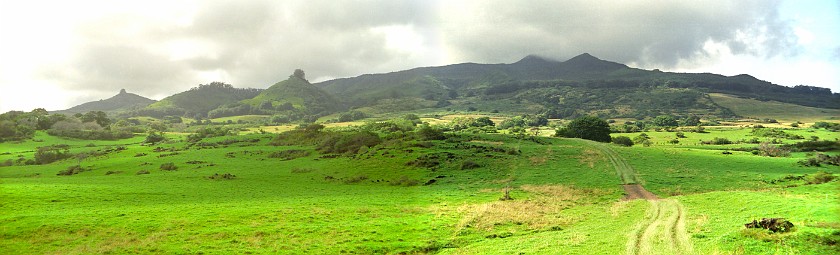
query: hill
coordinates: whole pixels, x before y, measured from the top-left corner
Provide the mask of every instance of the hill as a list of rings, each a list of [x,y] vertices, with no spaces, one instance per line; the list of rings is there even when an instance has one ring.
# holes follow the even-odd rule
[[[126,112],[127,111],[143,108],[157,101],[131,93],[127,93],[124,88],[118,94],[110,98],[101,100],[84,103],[65,110],[56,111],[53,113],[68,114],[83,113],[91,111],[102,111],[108,113]]]
[[[240,102],[270,113],[283,112],[293,112],[311,115],[326,115],[342,108],[337,99],[325,91],[313,85],[306,80],[301,70],[297,70],[300,72],[290,76],[288,79],[277,83],[266,89],[251,99],[247,99]]]
[[[246,88],[236,88],[229,84],[218,82],[214,82],[206,85],[203,84],[186,91],[167,97],[144,108],[132,112],[133,115],[157,117],[170,116],[176,116],[197,117],[202,118],[207,117],[209,112],[217,108],[226,104],[233,104],[245,99],[252,98],[260,93],[262,89]]]
[[[807,86],[785,87],[760,80],[748,75],[726,76],[707,73],[674,73],[632,68],[622,64],[603,60],[585,53],[563,62],[532,55],[510,64],[486,64],[466,63],[435,67],[424,67],[383,74],[367,74],[356,77],[332,80],[315,84],[333,95],[340,94],[350,107],[375,107],[391,100],[402,99],[426,100],[435,106],[448,106],[452,103],[470,106],[479,110],[491,111],[495,108],[536,110],[556,118],[574,117],[583,114],[602,114],[614,117],[638,117],[653,116],[664,113],[688,113],[721,116],[734,116],[730,110],[714,103],[707,93],[723,93],[765,101],[769,100],[813,107],[840,109],[840,94],[834,94],[828,89]]]
[[[772,101],[761,101],[753,99],[746,99],[724,94],[714,93],[709,93],[710,97],[716,103],[731,110],[739,116],[761,119],[774,119],[785,122],[791,122],[802,121],[808,123],[824,120],[835,120],[840,119],[840,109],[826,109],[810,107]]]

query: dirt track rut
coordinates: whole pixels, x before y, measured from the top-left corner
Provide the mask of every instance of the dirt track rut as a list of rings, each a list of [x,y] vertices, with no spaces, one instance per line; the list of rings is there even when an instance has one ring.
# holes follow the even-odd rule
[[[595,147],[602,151],[610,161],[621,179],[626,194],[624,200],[643,199],[647,200],[651,205],[647,211],[644,219],[636,225],[629,235],[625,250],[625,254],[675,254],[679,255],[694,254],[691,242],[686,230],[685,208],[679,201],[672,199],[660,199],[654,194],[644,189],[634,169],[617,153],[607,145],[595,142],[589,142]]]

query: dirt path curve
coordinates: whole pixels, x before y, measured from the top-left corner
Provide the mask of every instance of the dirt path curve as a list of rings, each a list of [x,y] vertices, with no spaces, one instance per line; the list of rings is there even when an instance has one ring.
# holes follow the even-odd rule
[[[691,242],[686,230],[685,209],[679,201],[672,199],[660,199],[654,194],[646,190],[640,183],[637,173],[622,157],[607,145],[595,142],[589,142],[592,146],[597,148],[605,154],[615,168],[617,173],[621,179],[626,194],[623,200],[646,199],[651,205],[647,211],[644,219],[636,225],[629,235],[625,251],[627,255],[644,254],[674,254],[679,255],[694,254]]]

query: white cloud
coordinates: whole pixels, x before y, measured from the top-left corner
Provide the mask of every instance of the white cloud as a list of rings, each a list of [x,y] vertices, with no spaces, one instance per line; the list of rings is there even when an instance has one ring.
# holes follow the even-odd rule
[[[112,95],[121,89],[156,98],[182,91],[201,83],[221,81],[240,87],[266,87],[288,76],[294,69],[301,68],[314,80],[402,70],[415,67],[466,62],[492,63],[513,62],[529,54],[537,54],[562,60],[587,51],[600,58],[652,69],[753,74],[757,77],[786,85],[797,83],[830,87],[839,92],[836,70],[840,68],[840,35],[828,31],[837,31],[838,25],[821,20],[837,21],[837,13],[825,12],[822,6],[791,11],[790,2],[766,1],[742,1],[666,2],[649,0],[639,1],[351,1],[68,1],[0,1],[0,90],[0,111],[46,106],[60,108]],[[21,86],[40,88],[25,91],[62,91],[48,101],[6,99]],[[14,97],[27,97],[23,92]]]

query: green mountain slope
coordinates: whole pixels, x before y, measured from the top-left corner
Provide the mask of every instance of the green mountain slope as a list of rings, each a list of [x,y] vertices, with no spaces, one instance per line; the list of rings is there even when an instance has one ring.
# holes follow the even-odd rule
[[[228,104],[236,103],[242,100],[252,98],[260,93],[262,89],[244,88],[236,88],[230,85],[219,82],[215,82],[205,85],[200,85],[189,90],[165,98],[140,110],[134,111],[134,115],[158,117],[169,116],[206,117],[209,112],[223,105]]]
[[[662,113],[673,112],[725,115],[732,115],[731,111],[717,105],[707,97],[707,93],[723,93],[765,101],[769,100],[814,107],[840,109],[840,94],[834,94],[828,89],[806,86],[786,87],[773,84],[748,75],[726,76],[707,73],[674,73],[632,68],[625,65],[599,59],[585,53],[562,62],[535,56],[528,56],[517,62],[509,64],[483,64],[467,63],[435,67],[425,67],[383,74],[371,74],[322,82],[315,85],[335,95],[340,95],[350,107],[375,106],[386,99],[405,98],[423,98],[429,100],[456,100],[478,106],[481,111],[483,105],[528,105],[539,104],[544,112],[562,112],[554,117],[566,117],[578,114],[602,113],[617,117],[651,116]]]
[[[327,114],[339,110],[341,107],[337,99],[325,91],[311,84],[303,77],[292,75],[286,80],[277,83],[266,89],[254,97],[242,101],[243,104],[247,104],[257,108],[271,112],[276,111],[294,111],[317,115]]]
[[[84,103],[65,110],[55,111],[55,113],[68,114],[83,113],[91,111],[102,111],[108,113],[118,113],[143,108],[157,101],[131,93],[128,93],[123,89],[116,95],[110,98],[101,100]]]

